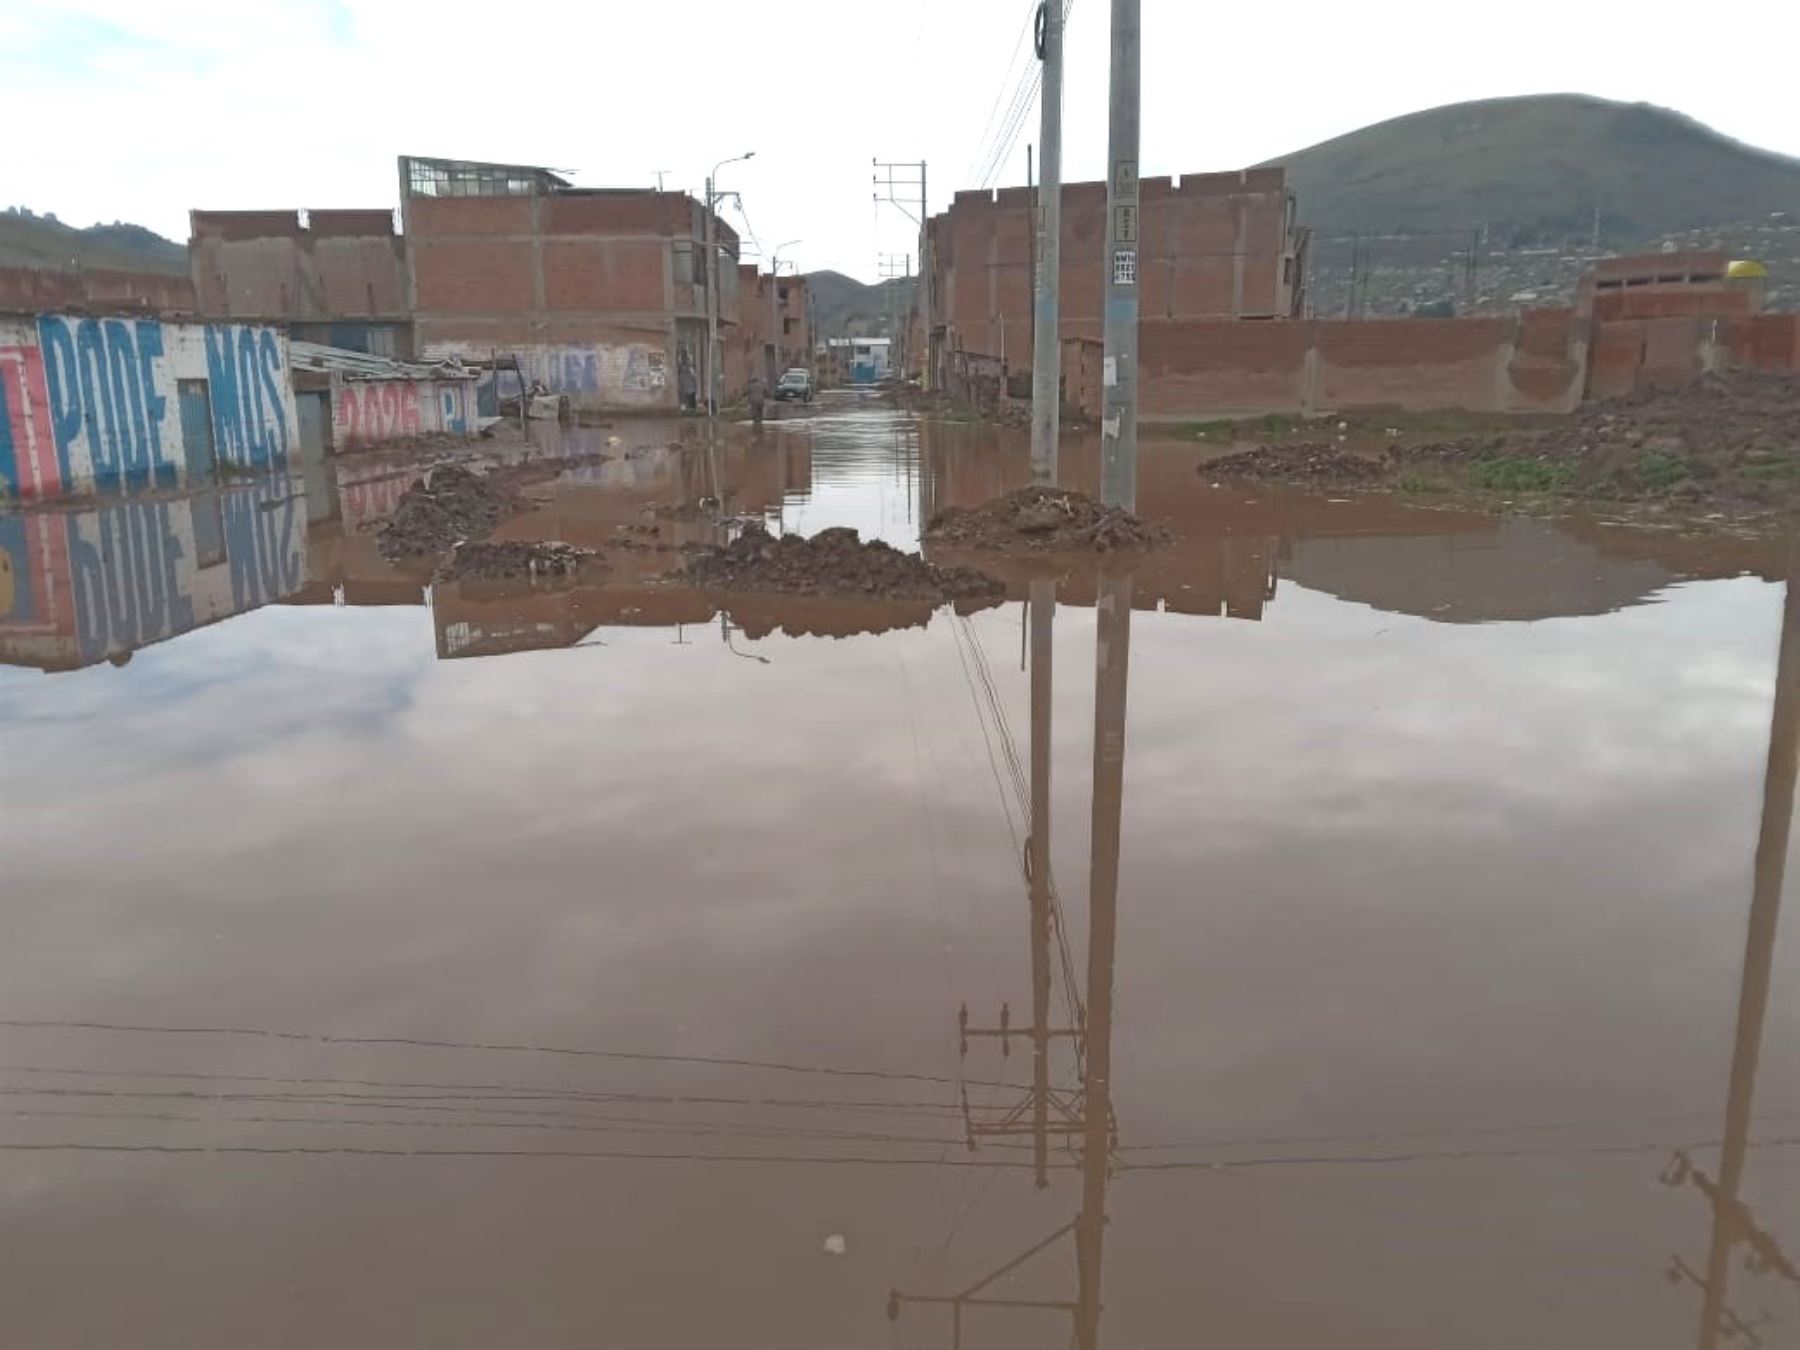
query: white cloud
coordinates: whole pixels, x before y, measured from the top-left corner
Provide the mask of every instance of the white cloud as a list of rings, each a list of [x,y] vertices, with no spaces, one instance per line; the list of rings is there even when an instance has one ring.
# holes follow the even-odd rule
[[[58,1],[0,15],[0,124],[9,127],[7,196],[75,223],[128,218],[184,239],[188,208],[393,205],[395,155],[409,151],[568,166],[588,185],[648,184],[664,169],[670,185],[697,190],[713,161],[753,146],[757,160],[727,170],[765,243],[800,237],[799,263],[873,275],[877,253],[911,249],[914,231],[899,213],[871,201],[870,159],[928,159],[937,210],[967,178],[1029,4],[925,0],[896,13],[807,0],[761,11],[715,0],[683,6],[539,5],[524,23],[485,4],[316,3],[288,0],[250,6],[191,0],[145,7],[114,0]],[[1314,2],[1280,11],[1153,0],[1145,5],[1144,162],[1148,170],[1177,173],[1242,166],[1419,107],[1478,97],[1569,89],[1672,106],[1744,140],[1800,154],[1800,89],[1735,59],[1702,60],[1646,15],[1627,23],[1615,8],[1524,0],[1465,40],[1452,35],[1439,7],[1408,0],[1382,12]],[[1079,0],[1068,29],[1065,177],[1097,177],[1105,150],[1108,8],[1104,0]],[[1800,48],[1800,10],[1783,0],[1756,0],[1733,11],[1730,27],[1767,52]],[[1029,115],[1002,181],[1023,181],[1025,142],[1037,138]]]

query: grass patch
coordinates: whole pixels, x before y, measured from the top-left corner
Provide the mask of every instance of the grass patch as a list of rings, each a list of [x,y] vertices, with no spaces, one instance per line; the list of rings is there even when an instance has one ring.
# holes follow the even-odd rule
[[[1574,468],[1572,464],[1505,456],[1475,462],[1470,469],[1470,482],[1478,488],[1501,491],[1552,491],[1567,485],[1573,476]]]
[[[1447,491],[1449,486],[1440,481],[1412,471],[1401,472],[1396,481],[1396,487],[1401,493],[1416,494],[1435,494]]]
[[[1669,487],[1690,477],[1693,473],[1687,462],[1679,457],[1651,451],[1640,458],[1637,468],[1637,476],[1644,486],[1652,489]]]
[[[1741,472],[1745,477],[1766,481],[1792,481],[1800,478],[1800,460],[1792,459],[1767,459],[1756,462],[1748,462],[1741,466]]]

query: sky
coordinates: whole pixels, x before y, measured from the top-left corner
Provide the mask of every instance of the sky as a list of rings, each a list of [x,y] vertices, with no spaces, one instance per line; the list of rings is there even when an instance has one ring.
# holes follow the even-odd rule
[[[927,161],[931,211],[943,210],[956,189],[1024,182],[1026,144],[1038,140],[1037,106],[1027,108],[1011,141],[998,134],[1029,59],[1030,0],[915,0],[901,7],[800,0],[765,6],[700,0],[673,7],[607,0],[517,8],[442,0],[426,9],[395,0],[5,0],[0,5],[0,206],[23,205],[79,226],[123,218],[184,241],[188,209],[396,206],[399,153],[539,164],[566,170],[582,186],[665,185],[699,192],[713,163],[752,150],[756,158],[723,168],[719,185],[742,193],[726,215],[769,256],[874,280],[883,257],[916,250],[916,226],[895,207],[875,202],[872,161]],[[1800,156],[1800,85],[1782,65],[1800,46],[1800,7],[1791,0],[1741,0],[1711,54],[1690,6],[1526,0],[1449,19],[1441,5],[1410,0],[1358,6],[1302,0],[1279,7],[1143,0],[1142,171],[1146,176],[1240,168],[1403,113],[1473,98],[1570,91],[1672,107],[1749,144]],[[1105,151],[1110,7],[1106,0],[1073,0],[1066,40],[1064,181],[1101,177]]]

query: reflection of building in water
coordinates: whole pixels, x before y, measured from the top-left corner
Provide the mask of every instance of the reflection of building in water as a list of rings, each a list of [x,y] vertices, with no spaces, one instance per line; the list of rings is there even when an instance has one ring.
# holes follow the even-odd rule
[[[1800,1285],[1800,1271],[1774,1235],[1761,1227],[1741,1192],[1750,1148],[1749,1134],[1771,984],[1773,960],[1800,755],[1800,554],[1791,559],[1782,624],[1761,817],[1725,1115],[1725,1127],[1717,1180],[1708,1177],[1684,1151],[1677,1153],[1663,1179],[1670,1184],[1690,1183],[1703,1194],[1712,1212],[1711,1238],[1704,1273],[1695,1270],[1678,1255],[1671,1260],[1670,1277],[1698,1284],[1702,1292],[1699,1347],[1714,1350],[1725,1340],[1761,1346],[1765,1314],[1747,1315],[1733,1306],[1729,1284],[1734,1250],[1744,1247],[1746,1270]]]
[[[1297,584],[1387,611],[1416,615],[1444,622],[1527,620],[1556,616],[1602,614],[1642,602],[1680,578],[1677,573],[1651,560],[1608,556],[1589,540],[1579,539],[1549,523],[1520,517],[1489,518],[1481,528],[1453,528],[1437,535],[1325,535],[1290,539],[1283,561],[1283,574]]]
[[[297,590],[306,577],[307,535],[303,503],[282,484],[251,489],[209,492],[173,499],[119,501],[87,511],[34,511],[0,516],[0,661],[53,671],[124,659],[137,649],[275,601]]]

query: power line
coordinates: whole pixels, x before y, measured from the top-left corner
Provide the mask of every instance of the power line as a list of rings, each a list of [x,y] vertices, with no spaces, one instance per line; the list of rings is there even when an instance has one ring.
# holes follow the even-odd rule
[[[975,176],[974,170],[978,163],[985,163],[986,157],[983,152],[988,146],[988,135],[995,125],[994,118],[1006,96],[1020,54],[1026,50],[1026,41],[1032,31],[1038,6],[1036,0],[1029,0],[1025,20],[997,89],[995,99],[977,140],[978,149],[964,176],[971,178]],[[1013,92],[1016,98],[1016,85]]]

